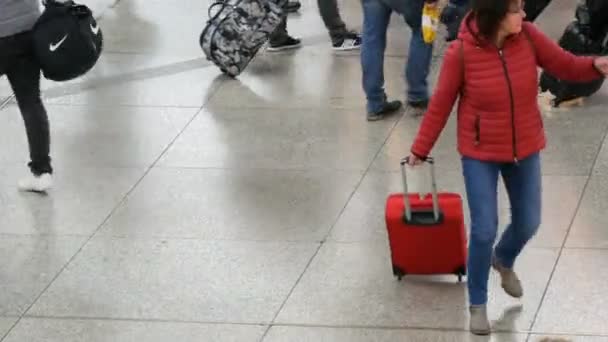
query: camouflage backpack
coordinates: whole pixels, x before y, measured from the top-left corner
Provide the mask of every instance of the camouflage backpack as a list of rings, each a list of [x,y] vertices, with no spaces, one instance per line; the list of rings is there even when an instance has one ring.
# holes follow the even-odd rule
[[[207,58],[218,66],[224,73],[234,77],[240,74],[284,18],[284,12],[283,7],[287,0],[218,0],[208,9],[209,20],[200,37],[200,44]]]

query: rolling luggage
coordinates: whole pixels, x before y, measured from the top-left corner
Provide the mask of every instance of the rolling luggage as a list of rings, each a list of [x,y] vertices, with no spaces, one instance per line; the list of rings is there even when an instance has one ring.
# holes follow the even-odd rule
[[[287,0],[217,0],[208,8],[209,20],[200,37],[199,43],[207,58],[219,67],[221,71],[234,78],[241,73],[255,56],[260,47],[266,42],[282,21],[285,15],[283,8]]]
[[[586,4],[582,3],[577,7],[576,14],[576,20],[572,22],[568,25],[558,43],[564,49],[576,55],[603,55],[608,53],[608,47],[606,43],[606,29],[600,32],[593,32],[591,18],[592,14]],[[596,80],[584,83],[568,82],[560,80],[546,72],[542,72],[540,80],[540,87],[543,92],[548,90],[555,96],[553,104],[556,108],[563,102],[582,97],[586,97],[590,96],[599,90],[603,86],[604,78],[600,77]]]
[[[401,169],[403,181],[404,193],[391,194],[387,199],[385,213],[391,254],[393,273],[400,281],[405,274],[431,275],[436,274],[454,274],[458,276],[458,282],[462,281],[462,276],[466,275],[467,244],[463,213],[462,198],[459,194],[444,192],[438,193],[435,179],[434,162],[433,158],[428,158],[432,182],[432,193],[423,196],[418,194],[408,193],[406,170],[407,159],[401,160]]]

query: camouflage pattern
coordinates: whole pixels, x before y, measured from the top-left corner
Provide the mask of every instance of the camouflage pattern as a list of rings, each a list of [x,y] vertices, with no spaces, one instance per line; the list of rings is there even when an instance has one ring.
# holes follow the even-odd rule
[[[212,61],[225,73],[233,77],[240,74],[284,18],[285,14],[284,7],[287,0],[225,0],[214,3],[209,9],[209,20],[200,38],[200,44],[208,60]],[[212,13],[217,9],[219,9],[216,13]]]

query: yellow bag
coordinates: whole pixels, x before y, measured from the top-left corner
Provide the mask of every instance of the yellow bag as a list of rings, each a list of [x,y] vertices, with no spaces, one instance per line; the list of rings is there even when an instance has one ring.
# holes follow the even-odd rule
[[[434,3],[425,3],[423,8],[422,21],[423,38],[426,43],[429,44],[434,42],[438,28],[440,14],[439,7],[436,2]]]

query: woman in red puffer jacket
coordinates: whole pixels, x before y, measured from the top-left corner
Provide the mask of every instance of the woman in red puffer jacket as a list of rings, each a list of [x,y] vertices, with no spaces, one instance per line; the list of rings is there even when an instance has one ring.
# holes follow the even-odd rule
[[[541,172],[539,152],[544,148],[546,143],[541,114],[537,105],[538,86],[537,65],[562,80],[586,82],[605,76],[608,72],[608,58],[578,57],[566,52],[531,24],[522,22],[525,17],[521,0],[473,0],[472,11],[463,22],[458,39],[449,46],[445,55],[437,86],[411,150],[410,165],[418,165],[427,157],[446,123],[459,94],[457,131],[458,149],[462,156],[463,171],[471,217],[468,269],[468,289],[470,305],[470,328],[474,334],[489,334],[491,330],[487,315],[487,285],[491,266],[499,273],[503,289],[512,297],[522,297],[523,290],[513,267],[516,258],[540,225],[541,209]],[[511,203],[512,221],[494,249],[497,232],[497,186],[499,175],[503,178]]]

